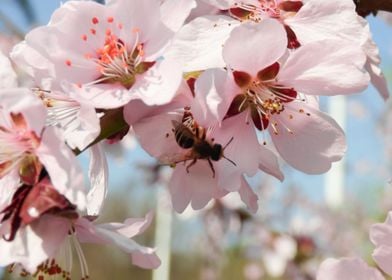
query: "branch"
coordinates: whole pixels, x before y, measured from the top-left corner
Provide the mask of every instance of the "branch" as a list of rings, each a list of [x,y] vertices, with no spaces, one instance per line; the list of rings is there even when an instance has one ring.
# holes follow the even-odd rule
[[[365,17],[370,14],[376,15],[378,11],[381,11],[392,12],[392,0],[353,0],[356,5],[356,10],[359,15]]]

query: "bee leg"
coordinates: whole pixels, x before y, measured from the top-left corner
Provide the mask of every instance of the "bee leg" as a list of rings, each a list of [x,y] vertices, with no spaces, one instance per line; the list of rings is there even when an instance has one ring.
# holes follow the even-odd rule
[[[215,170],[213,164],[209,158],[207,159],[209,160],[207,160],[211,169],[213,174],[213,178],[215,178]]]
[[[189,173],[189,168],[194,165],[197,161],[196,157],[194,160],[193,158],[193,160],[186,168],[187,173]]]

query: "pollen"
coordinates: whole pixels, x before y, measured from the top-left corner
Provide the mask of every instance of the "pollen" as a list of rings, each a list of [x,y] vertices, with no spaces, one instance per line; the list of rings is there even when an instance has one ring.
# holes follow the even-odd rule
[[[66,61],[65,59],[65,64],[70,67],[71,65],[72,67],[72,63],[71,60],[67,59]]]
[[[91,34],[95,35],[96,34],[96,30],[92,28],[90,30]]]
[[[99,22],[98,18],[97,17],[93,17],[92,20],[93,25],[94,24],[98,24]]]
[[[84,33],[81,37],[82,40],[87,41],[87,35],[85,34]]]
[[[112,23],[114,20],[114,18],[112,17],[108,17],[107,20],[108,23]]]

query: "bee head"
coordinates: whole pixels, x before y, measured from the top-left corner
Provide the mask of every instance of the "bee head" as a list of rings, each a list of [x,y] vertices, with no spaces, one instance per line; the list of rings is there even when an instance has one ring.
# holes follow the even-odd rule
[[[217,161],[222,157],[223,152],[222,145],[218,144],[214,144],[212,148],[211,157],[212,160]]]

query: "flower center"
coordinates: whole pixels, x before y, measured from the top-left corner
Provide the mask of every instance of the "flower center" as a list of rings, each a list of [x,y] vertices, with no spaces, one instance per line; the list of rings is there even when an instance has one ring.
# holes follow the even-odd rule
[[[263,18],[267,17],[276,18],[280,18],[280,10],[278,6],[274,0],[259,0],[259,3],[256,5],[243,2],[235,2],[234,5],[235,7],[229,10],[231,15],[236,18],[240,20],[248,20],[256,22],[260,22]]]
[[[32,91],[41,99],[47,110],[46,126],[54,126],[58,125],[62,127],[66,130],[69,128],[73,129],[74,122],[73,121],[78,118],[78,114],[80,110],[81,105],[74,100],[62,94],[57,94],[54,92],[49,91],[38,88],[36,88]]]
[[[236,83],[242,88],[242,93],[236,96],[232,102],[226,117],[229,117],[237,114],[249,109],[251,117],[255,125],[259,130],[263,130],[267,128],[270,120],[274,115],[278,115],[286,109],[284,104],[298,99],[297,97],[297,93],[293,88],[289,88],[278,84],[275,78],[279,70],[279,64],[276,63],[260,71],[255,78],[244,72],[233,71]]]
[[[255,22],[259,22],[266,18],[274,18],[283,20],[285,18],[294,16],[300,9],[303,5],[302,1],[287,1],[265,0],[259,0],[257,1],[240,1],[234,3],[234,8],[231,8],[229,11],[232,16],[240,20],[250,20]]]
[[[19,114],[10,113],[10,119],[11,127],[7,128],[0,125],[0,178],[2,177],[14,168],[16,168],[27,155],[32,154],[34,150],[38,147],[40,143],[40,139],[34,131],[28,130],[28,126],[22,114],[18,113]]]
[[[10,204],[6,208],[1,210],[0,214],[3,214],[0,223],[10,223],[10,228],[9,233],[2,237],[7,241],[13,241],[20,227],[28,225],[38,219],[45,214],[50,214],[67,218],[71,220],[77,218],[76,207],[69,202],[65,197],[56,191],[46,174],[47,174],[43,168],[40,177],[44,177],[39,182],[32,185],[23,184],[18,189],[13,196]]]
[[[139,28],[135,28],[130,32],[132,37],[132,45],[127,45],[126,41],[121,38],[117,35],[124,29],[122,22],[116,22],[115,17],[108,17],[105,21],[94,16],[91,20],[92,26],[90,30],[90,34],[84,34],[79,38],[86,43],[86,47],[91,48],[90,43],[98,41],[94,38],[101,32],[104,33],[104,39],[101,45],[92,52],[84,54],[85,59],[94,61],[97,65],[97,69],[100,75],[97,79],[84,85],[90,85],[104,83],[118,83],[128,89],[132,87],[136,81],[136,76],[147,71],[156,62],[151,62],[145,61],[144,43],[140,41],[140,32]],[[66,59],[65,64],[70,67],[73,67],[72,60]]]
[[[82,249],[80,243],[75,234],[75,229],[71,226],[68,236],[61,245],[55,258],[51,258],[40,264],[37,268],[36,272],[32,275],[22,267],[18,264],[12,264],[9,268],[9,273],[18,273],[20,277],[27,277],[31,276],[35,279],[39,280],[50,279],[58,279],[71,280],[71,274],[73,263],[73,250],[75,251],[78,258],[80,267],[81,275],[81,280],[85,280],[89,279],[89,273],[88,269],[87,262]]]
[[[300,47],[300,44],[294,32],[288,25],[284,24],[284,20],[287,18],[292,17],[301,9],[303,5],[302,1],[289,1],[263,0],[259,0],[257,4],[253,3],[257,1],[252,1],[252,3],[240,2],[234,2],[234,8],[228,9],[231,16],[241,21],[247,21],[260,22],[266,18],[274,18],[281,21],[284,25],[287,34],[288,42],[288,48],[293,49]]]

